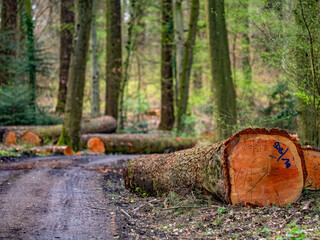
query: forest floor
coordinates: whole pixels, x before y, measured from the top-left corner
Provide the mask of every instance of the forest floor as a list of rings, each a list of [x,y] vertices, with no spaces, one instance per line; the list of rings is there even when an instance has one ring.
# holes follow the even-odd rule
[[[124,187],[122,176],[122,168],[126,161],[135,156],[125,155],[96,155],[94,156],[60,156],[27,158],[19,157],[0,157],[0,216],[2,216],[0,223],[0,239],[120,239],[308,239],[320,239],[320,193],[313,191],[305,191],[298,203],[291,205],[286,208],[272,207],[255,208],[250,206],[232,206],[217,202],[195,193],[183,197],[172,193],[165,197],[143,196],[131,192]]]

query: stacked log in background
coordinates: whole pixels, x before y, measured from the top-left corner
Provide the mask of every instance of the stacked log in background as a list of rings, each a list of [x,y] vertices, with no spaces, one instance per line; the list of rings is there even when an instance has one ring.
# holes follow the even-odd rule
[[[124,170],[124,177],[125,185],[133,190],[143,191],[152,194],[166,194],[171,191],[180,192],[189,192],[197,189],[216,198],[232,204],[245,203],[261,206],[269,206],[273,204],[280,206],[285,206],[294,202],[300,197],[306,178],[306,170],[303,153],[300,145],[297,140],[284,131],[273,129],[269,131],[265,129],[245,129],[225,141],[205,147],[198,147],[170,154],[142,156],[128,162]]]

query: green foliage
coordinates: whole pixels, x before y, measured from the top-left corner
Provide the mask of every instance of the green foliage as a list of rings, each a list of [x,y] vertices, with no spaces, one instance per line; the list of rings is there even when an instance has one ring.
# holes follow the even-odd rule
[[[26,85],[9,85],[4,87],[0,88],[0,125],[6,126],[7,125],[49,125],[61,123],[61,118],[47,114],[39,108],[35,112],[31,106],[32,104],[31,96],[31,92],[30,88]]]

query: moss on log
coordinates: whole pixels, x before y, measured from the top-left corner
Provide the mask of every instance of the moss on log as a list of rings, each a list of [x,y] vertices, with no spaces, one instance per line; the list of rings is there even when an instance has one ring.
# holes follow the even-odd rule
[[[87,146],[88,141],[92,138],[98,138],[104,142],[105,148],[105,153],[123,153],[132,154],[155,153],[166,153],[176,151],[193,147],[202,138],[194,137],[183,137],[179,138],[173,137],[161,137],[153,135],[145,134],[85,134],[87,135],[82,135],[81,139],[83,147]]]
[[[302,150],[298,142],[284,131],[273,129],[269,131],[262,129],[245,129],[225,141],[204,147],[198,147],[169,154],[141,156],[128,162],[124,169],[124,177],[125,185],[133,190],[139,189],[154,195],[162,195],[172,191],[183,193],[193,191],[197,189],[215,198],[232,204],[245,203],[261,206],[269,206],[273,204],[280,206],[285,206],[296,201],[300,197],[306,177],[306,172]]]

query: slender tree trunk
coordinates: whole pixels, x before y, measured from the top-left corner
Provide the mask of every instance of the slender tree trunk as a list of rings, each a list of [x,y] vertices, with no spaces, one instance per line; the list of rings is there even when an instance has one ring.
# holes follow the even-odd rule
[[[296,80],[298,88],[301,92],[299,100],[299,115],[300,119],[299,124],[299,129],[301,142],[306,145],[319,146],[320,142],[319,136],[320,132],[319,125],[319,114],[320,110],[318,101],[320,93],[320,80],[318,68],[319,64],[319,56],[316,56],[316,49],[319,45],[319,38],[315,32],[317,31],[313,23],[317,18],[319,10],[319,4],[317,0],[296,0],[296,23],[299,27],[299,33],[297,36],[297,46],[295,49],[296,54],[297,78]],[[305,43],[307,44],[300,44]]]
[[[242,67],[243,73],[245,80],[246,86],[246,94],[251,95],[250,92],[251,87],[252,83],[252,72],[250,60],[250,43],[249,30],[249,9],[248,0],[244,0],[246,1],[243,1],[243,6],[245,10],[244,23],[244,27],[245,27],[244,31],[242,35]]]
[[[172,130],[174,123],[174,100],[173,81],[173,77],[172,62],[173,58],[172,54],[173,50],[173,29],[172,4],[172,0],[163,0],[162,5],[162,26],[161,49],[161,120],[159,125],[159,129],[164,130]]]
[[[100,91],[99,80],[99,76],[98,55],[98,49],[99,45],[97,41],[97,35],[96,18],[98,7],[97,9],[98,0],[93,0],[92,24],[91,28],[91,32],[92,54],[92,74],[91,95],[91,116],[94,117],[98,117],[100,114],[100,100],[99,95]]]
[[[176,84],[175,82],[176,96],[176,104],[178,108],[178,101],[180,94],[180,89],[181,77],[183,69],[183,63],[184,43],[185,43],[184,36],[184,24],[183,15],[182,4],[183,0],[173,0],[173,5],[174,23],[174,27],[175,33],[174,31],[175,43],[175,63],[176,69],[175,74]]]
[[[32,105],[30,106],[34,113],[36,112],[36,100],[37,96],[36,91],[36,70],[37,72],[36,65],[35,48],[34,43],[35,45],[34,34],[34,25],[33,21],[32,10],[31,2],[30,0],[26,0],[24,1],[25,13],[25,24],[27,32],[27,38],[28,66],[29,84],[31,91],[31,99]]]
[[[68,78],[68,74],[70,63],[70,59],[72,48],[74,17],[74,0],[61,0],[60,7],[60,63],[59,84],[58,97],[56,109],[56,112],[60,114],[64,113],[67,93]]]
[[[221,140],[230,137],[232,134],[233,128],[236,124],[237,120],[236,97],[234,85],[232,80],[227,33],[227,32],[224,14],[224,0],[206,0],[207,30],[210,55],[211,71],[213,81],[215,102],[215,136],[216,140]]]
[[[106,22],[107,28],[107,34],[106,57],[106,95],[105,114],[113,116],[116,119],[118,119],[118,109],[119,95],[122,78],[122,55],[121,20],[121,0],[107,0]]]
[[[183,61],[183,69],[181,73],[181,84],[179,102],[177,120],[177,127],[179,132],[183,131],[184,128],[183,117],[186,114],[188,103],[190,77],[192,65],[193,57],[193,52],[196,36],[197,28],[197,24],[199,13],[199,4],[200,6],[199,0],[192,0],[190,22],[188,36],[186,41],[184,54]]]
[[[91,24],[92,4],[92,0],[76,0],[76,24],[73,47],[73,51],[71,57],[68,81],[68,89],[64,120],[62,132],[58,144],[62,146],[66,144],[76,150],[78,150],[80,145],[80,135],[82,115],[83,101],[86,68],[86,64],[89,41]]]
[[[11,58],[15,58],[16,56],[17,28],[18,0],[3,0],[1,7],[1,18],[0,35],[4,37],[1,40],[3,45],[0,45],[0,54],[7,57],[10,62]],[[13,77],[12,73],[5,68],[8,63],[4,63],[4,61],[0,59],[0,85],[6,85]],[[5,44],[5,42],[8,43],[9,44]]]
[[[124,128],[124,121],[125,117],[123,113],[124,93],[125,88],[129,79],[129,75],[128,71],[132,52],[133,41],[132,37],[134,24],[135,24],[135,0],[131,0],[130,9],[130,20],[128,30],[128,37],[126,45],[126,51],[127,53],[126,58],[124,64],[124,72],[122,81],[120,89],[120,93],[119,116],[120,117],[119,122],[119,128],[122,129]]]

